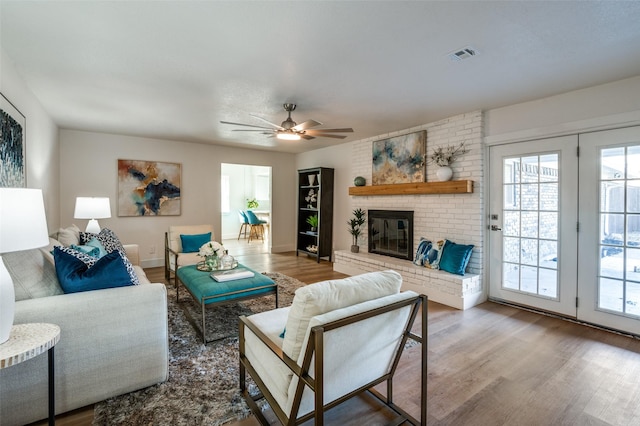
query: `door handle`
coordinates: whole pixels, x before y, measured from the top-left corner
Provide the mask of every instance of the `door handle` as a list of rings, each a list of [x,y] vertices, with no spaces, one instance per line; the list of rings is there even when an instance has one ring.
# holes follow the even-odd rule
[[[496,225],[491,225],[491,231],[500,231],[503,229],[501,228]]]

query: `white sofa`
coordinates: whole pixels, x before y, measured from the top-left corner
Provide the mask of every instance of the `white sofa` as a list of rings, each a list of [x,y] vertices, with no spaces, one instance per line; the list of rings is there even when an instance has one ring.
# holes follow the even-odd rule
[[[2,255],[6,265],[14,281],[17,303],[14,323],[44,322],[57,324],[61,329],[60,341],[55,347],[55,391],[56,415],[164,381],[168,378],[168,335],[166,289],[163,284],[151,284],[139,264],[138,246],[126,244],[125,249],[140,281],[140,285],[64,294],[58,283],[50,252],[54,245],[65,245],[52,238],[49,247]],[[43,355],[14,366],[0,370],[0,423],[4,426],[30,423],[48,417],[47,355]]]
[[[427,315],[426,297],[410,291],[400,293],[402,278],[396,271],[382,271],[313,284],[298,289],[291,306],[240,318],[240,388],[247,403],[262,424],[269,424],[256,401],[262,398],[266,400],[282,424],[292,424],[314,418],[314,424],[322,424],[325,410],[360,392],[368,391],[385,403],[401,417],[413,424],[426,424],[426,366],[427,354],[426,339]],[[391,387],[396,366],[408,337],[422,344],[421,373],[421,387],[418,391],[421,401],[419,420],[405,412],[385,396],[371,389],[375,385],[386,381]],[[411,332],[412,324],[422,306],[422,337]],[[260,391],[260,395],[251,395],[246,386],[246,371],[254,379]],[[315,371],[323,371],[316,378]]]

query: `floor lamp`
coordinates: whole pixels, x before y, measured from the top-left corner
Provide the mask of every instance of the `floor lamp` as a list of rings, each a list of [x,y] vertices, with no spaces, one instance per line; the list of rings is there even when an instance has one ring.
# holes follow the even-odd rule
[[[96,219],[111,218],[110,202],[108,197],[77,197],[76,200],[74,216],[75,219],[90,219],[85,230],[88,233],[94,233],[96,234],[100,232],[100,227]]]
[[[11,188],[0,188],[0,254],[26,250],[45,246],[49,244],[48,233],[42,193],[41,189]],[[3,260],[0,256],[0,344],[8,340],[14,320],[15,302],[15,292],[12,279],[5,265]]]

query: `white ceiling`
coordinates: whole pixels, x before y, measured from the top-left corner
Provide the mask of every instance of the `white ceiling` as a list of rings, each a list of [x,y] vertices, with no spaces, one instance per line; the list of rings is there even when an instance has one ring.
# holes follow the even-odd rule
[[[0,0],[1,46],[38,99],[61,128],[76,129],[291,152],[301,152],[405,129],[473,110],[495,108],[633,76],[640,75],[640,2],[634,1],[517,1],[439,1],[287,1],[24,1]],[[285,142],[259,134],[231,131],[235,126],[220,124],[220,120],[262,125],[250,113],[278,123],[285,119],[284,101],[299,104],[292,118],[299,123],[311,118],[324,123],[324,128],[353,127],[355,132],[344,140],[319,138],[309,141]],[[446,54],[466,46],[472,46],[481,54],[463,61],[451,61]]]

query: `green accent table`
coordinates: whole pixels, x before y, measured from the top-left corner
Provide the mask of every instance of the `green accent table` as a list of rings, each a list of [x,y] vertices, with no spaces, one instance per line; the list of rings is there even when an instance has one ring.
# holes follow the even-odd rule
[[[227,303],[264,296],[270,294],[275,294],[275,307],[278,308],[278,301],[277,284],[268,277],[257,272],[239,263],[238,267],[254,272],[254,276],[250,278],[245,278],[223,282],[218,282],[210,277],[211,272],[199,271],[195,265],[184,266],[179,268],[176,273],[177,280],[176,285],[176,300],[179,301],[179,289],[181,284],[185,287],[195,301],[201,306],[202,316],[202,337],[205,344],[210,343],[206,339],[206,332],[205,311],[206,307],[212,307]]]

